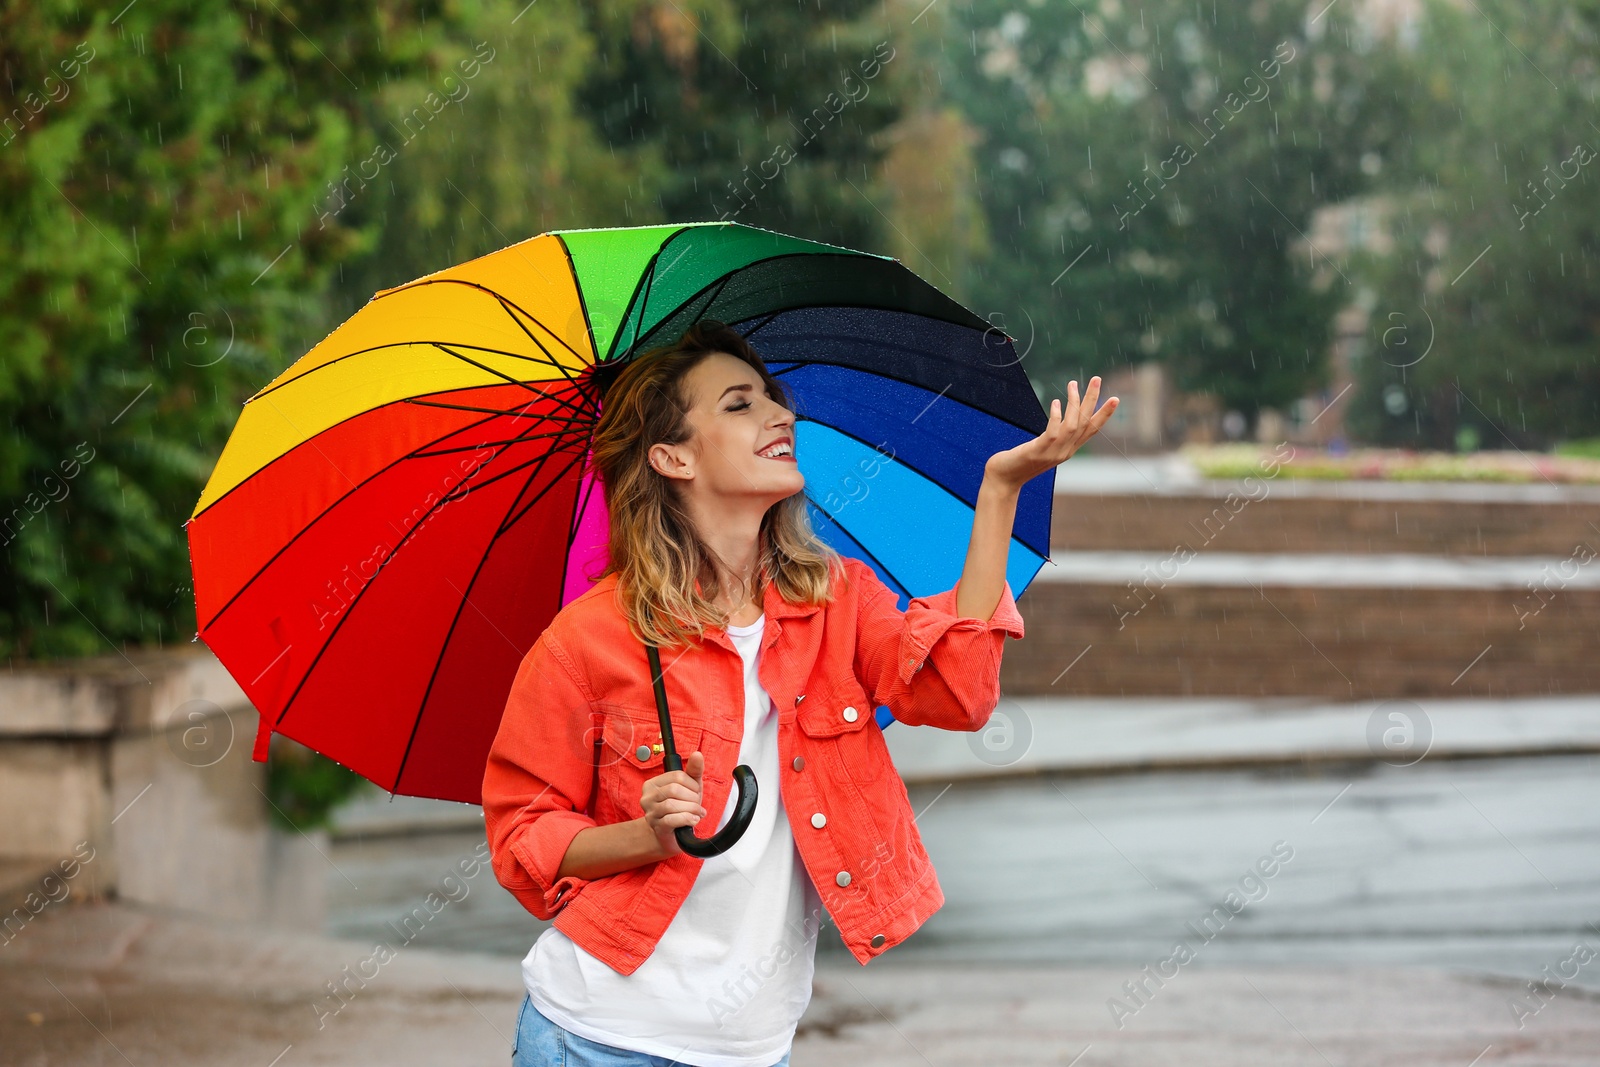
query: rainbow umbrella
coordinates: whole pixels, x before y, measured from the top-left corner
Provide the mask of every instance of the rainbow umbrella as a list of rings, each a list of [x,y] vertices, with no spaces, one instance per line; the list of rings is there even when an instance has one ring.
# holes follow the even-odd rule
[[[727,321],[749,338],[797,398],[797,456],[816,529],[837,550],[867,562],[902,601],[953,587],[959,577],[984,464],[990,454],[1042,433],[1048,420],[1006,336],[891,259],[727,222],[551,232],[380,293],[247,402],[187,524],[199,632],[261,714],[255,757],[260,760],[274,731],[326,755],[394,793],[478,803],[487,754],[519,663],[558,609],[586,590],[603,564],[609,519],[588,453],[607,378],[636,353],[675,339],[701,317]],[[1042,475],[1023,488],[1006,576],[1019,596],[1047,556],[1053,479]]]

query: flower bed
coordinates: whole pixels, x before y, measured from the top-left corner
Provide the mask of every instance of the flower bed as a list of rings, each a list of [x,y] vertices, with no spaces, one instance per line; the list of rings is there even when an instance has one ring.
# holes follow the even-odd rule
[[[1483,451],[1461,454],[1361,447],[1342,454],[1296,446],[1294,457],[1283,463],[1278,477],[1330,480],[1370,479],[1400,481],[1600,484],[1600,458],[1507,451]],[[1205,478],[1240,479],[1250,475],[1261,476],[1263,462],[1275,457],[1272,447],[1249,444],[1185,445],[1179,451]]]

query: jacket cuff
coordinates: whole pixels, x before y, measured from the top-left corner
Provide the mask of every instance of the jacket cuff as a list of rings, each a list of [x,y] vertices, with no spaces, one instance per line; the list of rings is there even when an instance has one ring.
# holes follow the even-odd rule
[[[529,875],[548,913],[552,914],[569,902],[590,880],[571,876],[557,878],[557,873],[573,838],[583,829],[599,825],[585,813],[552,809],[545,812],[532,822],[510,844],[510,851]]]
[[[1004,582],[1001,597],[988,620],[959,616],[955,613],[960,581],[950,590],[926,597],[913,598],[908,605],[898,664],[900,680],[909,685],[912,675],[920,670],[935,644],[951,631],[984,634],[1000,631],[1020,640],[1024,635],[1024,621],[1016,606],[1009,582]]]

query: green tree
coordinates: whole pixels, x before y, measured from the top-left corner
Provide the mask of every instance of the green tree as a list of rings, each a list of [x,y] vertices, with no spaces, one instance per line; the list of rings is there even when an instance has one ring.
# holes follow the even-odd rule
[[[657,220],[658,205],[646,193],[662,170],[658,153],[647,147],[621,152],[606,143],[578,96],[603,50],[583,8],[574,3],[533,5],[494,3],[476,11],[452,52],[465,67],[430,84],[400,83],[387,87],[368,102],[367,123],[377,132],[377,147],[350,178],[324,191],[323,203],[343,223],[377,227],[372,247],[341,271],[329,330],[378,291],[553,229],[619,225]],[[620,7],[641,8],[640,0],[629,0]]]
[[[867,186],[884,150],[873,136],[894,121],[900,107],[883,72],[900,60],[886,24],[869,16],[879,8],[867,0],[819,0],[803,4],[735,5],[725,0],[659,1],[641,4],[602,3],[592,7],[599,57],[581,96],[605,141],[618,153],[647,153],[661,162],[643,198],[652,217],[678,221],[729,219],[853,247],[882,248],[883,223]]]
[[[368,118],[392,156],[379,179],[359,185],[347,202],[350,218],[383,223],[375,245],[340,274],[337,323],[378,290],[553,229],[727,219],[860,247],[882,248],[885,244],[867,180],[882,152],[873,138],[896,114],[884,70],[897,61],[882,32],[862,20],[862,0],[799,9],[725,3],[721,0],[607,0],[592,5],[490,5],[475,15],[470,36],[493,42],[495,55],[453,104],[427,124],[404,121],[422,96],[418,86],[398,86],[374,100]],[[773,157],[781,145],[793,155],[781,166]]]
[[[119,10],[56,2],[4,5],[0,51],[7,75],[0,87],[0,210],[9,252],[0,265],[0,416],[7,424],[0,463],[0,650],[9,658],[68,656],[181,640],[195,632],[184,522],[244,401],[303,347],[304,333],[324,318],[318,306],[333,268],[371,239],[371,230],[318,226],[314,194],[374,144],[361,107],[384,83],[428,73],[457,16],[437,5],[323,5],[290,2],[247,8],[215,0],[148,0]]]
[[[1437,2],[1429,7],[1419,54],[1426,72],[1414,155],[1393,180],[1395,251],[1365,263],[1376,293],[1373,334],[1350,424],[1368,439],[1412,447],[1544,449],[1561,440],[1600,434],[1600,133],[1594,104],[1600,96],[1600,3],[1590,0],[1557,5],[1529,5],[1481,0],[1472,8]]]
[[[1409,67],[1393,46],[1354,27],[1347,4],[1310,21],[1303,4],[1275,2],[1197,7],[1185,0],[1051,4],[978,0],[934,10],[927,33],[971,47],[944,47],[941,84],[987,141],[976,151],[984,171],[979,186],[993,252],[976,265],[971,289],[979,305],[1003,310],[1006,332],[1033,346],[1029,364],[1039,375],[1082,375],[1152,358],[1168,365],[1180,390],[1209,393],[1252,416],[1263,406],[1280,406],[1324,382],[1331,318],[1347,298],[1345,277],[1303,244],[1315,210],[1367,191],[1372,163],[1403,149]]]

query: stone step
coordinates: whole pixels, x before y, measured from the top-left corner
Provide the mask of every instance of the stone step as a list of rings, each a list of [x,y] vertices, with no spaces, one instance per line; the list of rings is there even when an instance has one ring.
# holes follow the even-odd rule
[[[1558,494],[1529,492],[1492,494],[1433,493],[1427,487],[1402,483],[1360,493],[1298,482],[1263,480],[1252,486],[1215,483],[1204,489],[1143,493],[1058,491],[1052,514],[1051,547],[1074,551],[1110,550],[1168,552],[1183,544],[1195,552],[1220,551],[1244,553],[1408,553],[1466,557],[1571,555],[1580,544],[1600,552],[1600,493],[1569,488]]]
[[[1033,582],[1019,602],[1027,627],[1026,639],[1007,643],[1002,669],[1002,688],[1011,695],[1206,696],[1309,696],[1343,701],[1426,696],[1457,697],[1552,696],[1600,692],[1600,658],[1594,654],[1600,626],[1600,588],[1552,585],[1536,595],[1526,589],[1368,585],[1138,583],[1076,580]]]
[[[1067,551],[1054,553],[1033,581],[1044,583],[1130,583],[1144,591],[1157,590],[1167,584],[1245,586],[1269,585],[1368,588],[1438,588],[1539,590],[1543,600],[1566,588],[1600,589],[1600,567],[1588,553],[1570,557],[1440,556],[1394,553],[1353,554],[1186,552]]]

